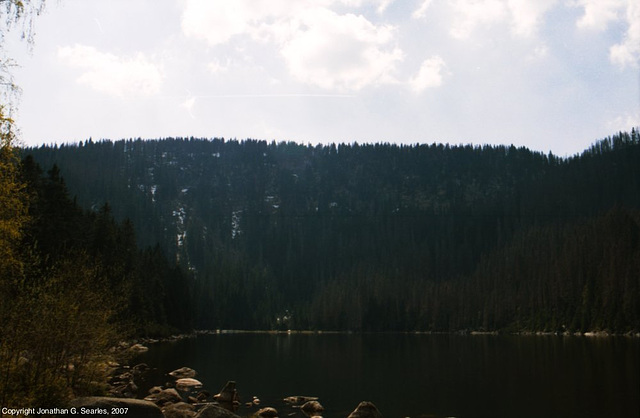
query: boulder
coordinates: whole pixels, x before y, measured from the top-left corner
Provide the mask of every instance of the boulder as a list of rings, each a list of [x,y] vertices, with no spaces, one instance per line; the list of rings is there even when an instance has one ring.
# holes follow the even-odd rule
[[[133,381],[131,381],[127,384],[126,388],[128,392],[136,394],[139,388]]]
[[[187,391],[194,390],[202,388],[203,384],[199,381],[195,379],[191,378],[181,378],[176,381],[176,389],[180,390],[181,391]]]
[[[128,349],[129,351],[137,354],[138,353],[140,353],[145,352],[149,350],[148,347],[145,346],[139,343],[135,343],[137,344],[134,344]]]
[[[177,369],[169,373],[169,375],[177,379],[188,378],[193,378],[197,375],[196,371],[188,367],[184,367]]]
[[[150,388],[148,392],[148,393],[152,395],[155,394],[162,392],[163,388],[160,386],[155,386],[151,388]]]
[[[208,391],[204,390],[202,391],[200,391],[195,397],[198,401],[199,402],[204,403],[202,402],[207,402],[210,396],[210,394]]]
[[[196,418],[240,418],[239,416],[230,411],[214,404],[210,404],[206,406],[196,414]]]
[[[132,368],[133,371],[139,373],[145,372],[149,370],[149,366],[145,363],[139,363]]]
[[[77,412],[85,417],[98,417],[111,416],[113,408],[126,408],[126,415],[123,409],[122,415],[125,416],[141,418],[163,418],[162,411],[154,404],[147,401],[135,399],[127,399],[103,397],[83,397],[74,399],[70,403],[70,407],[76,408]]]
[[[239,397],[236,388],[236,381],[228,381],[221,391],[212,398],[217,401],[223,403],[233,403],[239,401]]]
[[[370,402],[362,401],[356,408],[347,418],[383,418],[382,415],[374,404]]]
[[[107,392],[111,397],[124,398],[134,398],[137,390],[137,386],[132,382],[129,383],[111,386],[111,387]]]
[[[270,407],[266,407],[261,409],[256,412],[256,416],[257,416],[264,418],[273,418],[278,417],[278,411],[274,408]]]
[[[182,402],[182,398],[176,390],[172,388],[169,388],[154,393],[144,398],[147,401],[153,402],[155,404],[161,407],[167,404]]]
[[[162,408],[162,412],[165,418],[191,418],[196,416],[195,407],[192,405],[182,402],[178,402],[180,403],[170,404]]]
[[[301,406],[301,410],[310,416],[314,416],[319,413],[323,411],[324,411],[324,407],[316,400],[311,400],[306,402]]]
[[[108,383],[112,385],[116,385],[125,384],[133,380],[133,375],[129,372],[126,372],[113,376],[108,379]]]

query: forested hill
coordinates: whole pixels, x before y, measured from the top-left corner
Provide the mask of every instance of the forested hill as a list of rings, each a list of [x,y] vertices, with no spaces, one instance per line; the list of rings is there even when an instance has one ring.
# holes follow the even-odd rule
[[[370,330],[606,330],[621,332],[640,329],[640,136],[635,129],[600,141],[580,155],[565,159],[511,146],[477,146],[365,144],[316,146],[248,140],[177,138],[158,140],[87,141],[79,144],[24,149],[45,169],[56,164],[80,206],[97,209],[108,201],[117,219],[130,218],[141,245],[160,244],[171,257],[192,273],[193,307],[198,328],[288,328]]]

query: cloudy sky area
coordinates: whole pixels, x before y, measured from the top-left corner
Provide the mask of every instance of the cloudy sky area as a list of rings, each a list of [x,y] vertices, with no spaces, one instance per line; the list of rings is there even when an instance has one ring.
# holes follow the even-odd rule
[[[49,0],[45,13],[35,20],[36,40],[30,55],[25,45],[7,40],[21,67],[14,72],[23,92],[17,117],[25,144],[73,142],[86,139],[158,138],[178,136],[249,138],[306,143],[355,142],[512,144],[564,156],[580,152],[596,140],[640,124],[640,2],[633,0],[111,0]]]

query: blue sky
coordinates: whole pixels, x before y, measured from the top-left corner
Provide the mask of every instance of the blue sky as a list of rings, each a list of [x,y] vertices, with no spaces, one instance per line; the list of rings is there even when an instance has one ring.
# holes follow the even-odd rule
[[[23,91],[16,117],[25,145],[72,142],[86,139],[157,138],[176,136],[247,138],[306,143],[356,142],[513,144],[563,156],[578,153],[600,138],[640,125],[640,2],[634,0],[284,0],[65,0],[48,2],[45,12],[35,20],[36,39],[30,54],[24,44],[7,37],[7,49],[21,66],[13,72]]]

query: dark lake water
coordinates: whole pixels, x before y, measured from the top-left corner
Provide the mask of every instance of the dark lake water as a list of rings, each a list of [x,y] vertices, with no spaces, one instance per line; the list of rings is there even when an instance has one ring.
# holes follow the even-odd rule
[[[410,417],[640,417],[640,339],[617,337],[450,335],[384,334],[244,334],[204,335],[175,342],[154,344],[137,359],[156,369],[147,378],[150,383],[163,384],[166,373],[183,366],[194,368],[209,392],[217,393],[228,380],[235,380],[243,404],[256,396],[261,399],[261,406],[273,406],[286,416],[283,397],[295,395],[317,396],[325,409],[323,416],[327,418],[345,417],[363,400],[374,402],[385,418]],[[256,411],[242,406],[238,412],[241,416]]]

